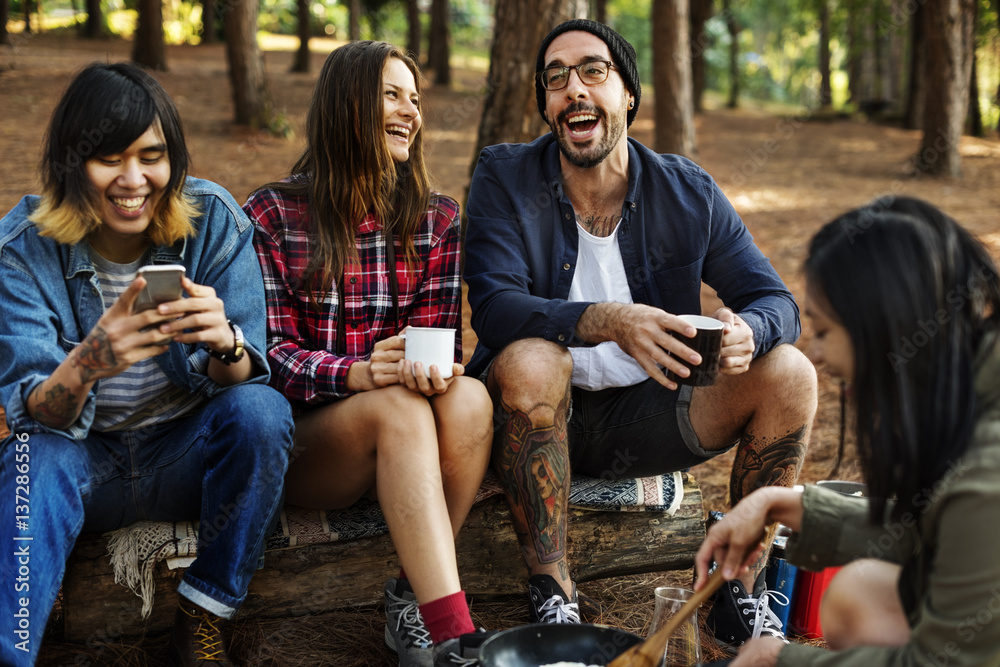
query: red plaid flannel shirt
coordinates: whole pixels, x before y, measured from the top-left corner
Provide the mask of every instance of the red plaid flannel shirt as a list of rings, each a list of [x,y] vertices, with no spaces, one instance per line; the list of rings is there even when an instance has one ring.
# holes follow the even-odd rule
[[[272,372],[271,383],[298,408],[324,403],[350,394],[346,382],[349,367],[356,361],[368,359],[377,341],[393,336],[406,325],[457,329],[455,361],[462,362],[459,205],[444,195],[433,195],[425,220],[414,236],[417,261],[407,270],[405,256],[397,241],[395,269],[398,279],[399,329],[392,319],[392,300],[382,223],[369,213],[356,229],[356,247],[359,263],[347,266],[344,273],[346,356],[336,355],[339,330],[337,286],[335,282],[327,294],[317,295],[318,309],[312,305],[300,281],[310,254],[308,198],[288,196],[269,189],[255,192],[243,207],[255,226],[254,244],[262,268],[267,308],[267,355]]]

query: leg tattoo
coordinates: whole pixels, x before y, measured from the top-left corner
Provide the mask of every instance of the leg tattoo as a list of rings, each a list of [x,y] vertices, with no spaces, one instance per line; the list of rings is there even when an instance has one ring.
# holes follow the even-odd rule
[[[509,500],[518,532],[524,532],[534,546],[535,557],[539,563],[558,562],[566,556],[566,511],[570,478],[567,445],[566,420],[567,398],[555,410],[555,419],[552,425],[535,428],[526,413],[511,409],[505,404],[501,404],[509,416],[500,435],[502,442],[496,453],[496,465]]]
[[[765,486],[792,486],[795,482],[804,459],[807,425],[803,425],[793,432],[772,441],[757,437],[748,432],[744,433],[735,458],[731,475],[730,490],[730,505],[735,505],[747,495],[758,488]],[[775,530],[770,530],[766,540],[766,547],[749,570],[752,580],[766,567]]]

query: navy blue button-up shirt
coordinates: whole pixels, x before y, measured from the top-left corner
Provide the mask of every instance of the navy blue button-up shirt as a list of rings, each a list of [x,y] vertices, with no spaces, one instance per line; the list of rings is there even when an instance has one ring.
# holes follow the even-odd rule
[[[590,303],[567,301],[577,260],[578,231],[574,209],[562,189],[558,145],[549,133],[529,144],[504,144],[486,148],[481,154],[469,191],[465,273],[474,330],[480,340],[467,372],[477,376],[500,350],[517,339],[537,337],[568,346],[587,344],[575,336],[576,322]],[[757,356],[782,343],[793,343],[800,333],[799,311],[793,297],[713,179],[693,162],[679,156],[656,154],[629,137],[629,183],[617,235],[633,302],[651,305],[673,314],[699,314],[702,280],[716,290],[725,305],[740,315],[753,330]]]

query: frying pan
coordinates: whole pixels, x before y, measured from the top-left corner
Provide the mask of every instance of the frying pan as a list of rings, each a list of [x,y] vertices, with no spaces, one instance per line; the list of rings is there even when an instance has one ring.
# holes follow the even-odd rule
[[[606,626],[586,624],[532,624],[513,628],[500,632],[486,640],[481,647],[480,658],[482,667],[537,667],[562,661],[580,662],[586,665],[606,665],[612,659],[632,646],[641,642],[642,638],[634,634]]]

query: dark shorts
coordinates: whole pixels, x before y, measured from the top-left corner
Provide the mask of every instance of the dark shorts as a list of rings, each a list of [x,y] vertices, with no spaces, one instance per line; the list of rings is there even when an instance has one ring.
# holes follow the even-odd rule
[[[640,477],[684,470],[725,452],[730,448],[709,451],[703,448],[691,424],[689,412],[693,387],[684,386],[674,391],[668,390],[651,378],[634,386],[591,391],[573,387],[568,430],[572,470],[583,475],[607,478]]]
[[[569,411],[568,436],[572,471],[586,476],[602,478],[642,477],[685,470],[727,451],[736,443],[718,450],[704,450],[691,424],[689,412],[693,388],[688,385],[672,392],[651,378],[636,385],[593,391],[573,387]],[[495,406],[495,427],[500,429],[506,418],[499,406]],[[479,378],[485,382],[491,367],[487,367]]]

